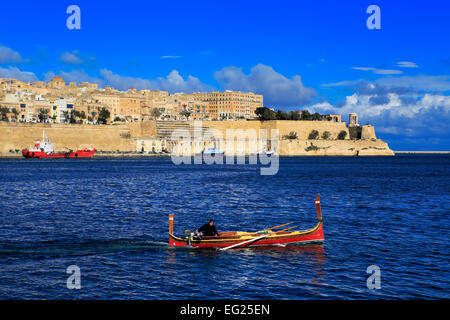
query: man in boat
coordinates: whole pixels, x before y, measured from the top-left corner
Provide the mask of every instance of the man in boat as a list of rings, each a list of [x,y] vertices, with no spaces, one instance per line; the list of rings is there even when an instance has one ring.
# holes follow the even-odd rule
[[[216,228],[214,225],[214,221],[211,219],[210,221],[202,226],[195,232],[197,237],[206,236],[213,236],[217,237],[220,236],[216,229]]]

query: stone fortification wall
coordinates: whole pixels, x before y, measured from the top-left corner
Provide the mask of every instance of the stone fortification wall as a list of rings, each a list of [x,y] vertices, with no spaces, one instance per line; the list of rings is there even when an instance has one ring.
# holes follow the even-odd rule
[[[280,137],[278,148],[280,155],[294,156],[299,155],[305,156],[314,155],[394,155],[385,142],[376,139],[374,128],[368,125],[360,127],[362,140],[350,140],[350,133],[344,122],[309,121],[203,121],[202,126],[208,128],[219,130],[225,138],[227,129],[255,130],[259,136],[259,129],[266,129],[270,138],[270,129],[278,129]],[[42,137],[43,130],[53,143],[55,150],[61,151],[67,148],[74,150],[79,148],[94,147],[98,150],[109,151],[130,151],[142,149],[142,139],[151,139],[150,144],[155,145],[154,138],[157,143],[164,144],[158,136],[158,129],[155,121],[149,121],[114,125],[84,125],[52,124],[37,124],[0,122],[0,152],[6,153],[12,150],[19,150],[33,145],[36,139]],[[325,130],[331,134],[329,139],[307,140],[308,136],[312,130],[317,130],[320,138]],[[298,139],[289,140],[282,137],[296,131]],[[342,131],[347,131],[347,136],[345,140],[337,140],[337,135]],[[187,124],[194,125],[192,120]]]

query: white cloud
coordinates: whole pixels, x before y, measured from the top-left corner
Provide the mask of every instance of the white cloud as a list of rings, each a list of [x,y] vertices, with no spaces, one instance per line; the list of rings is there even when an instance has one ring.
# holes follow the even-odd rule
[[[211,91],[213,88],[206,84],[201,82],[199,79],[190,75],[185,79],[181,76],[177,70],[173,70],[165,77],[159,77],[155,79],[147,79],[136,77],[124,76],[114,73],[110,70],[102,69],[99,77],[93,77],[82,70],[75,70],[68,72],[60,71],[58,74],[67,82],[88,82],[97,83],[101,87],[108,85],[119,90],[125,91],[131,88],[141,90],[143,89],[168,91],[169,93],[182,92],[190,93],[197,91]],[[44,75],[44,81],[50,81],[57,73],[49,72]]]
[[[388,75],[397,74],[401,74],[404,72],[399,70],[385,69],[375,69],[373,72],[373,73],[377,74]]]
[[[353,67],[351,68],[355,70],[368,71],[373,71],[377,69],[370,67]]]
[[[166,55],[164,56],[159,57],[162,59],[176,59],[181,58],[181,56],[175,55]]]
[[[3,46],[0,45],[0,64],[13,63],[18,63],[23,62],[23,60],[21,56],[18,52],[11,49],[7,47]]]
[[[333,83],[329,83],[321,84],[321,86],[325,87],[329,87],[346,86],[350,86],[354,85],[357,81],[351,80],[347,80],[349,81],[341,81]]]
[[[375,80],[375,82],[381,85],[388,87],[401,87],[410,88],[414,90],[421,91],[450,91],[450,76],[446,75],[432,76],[421,75],[417,76],[388,77]]]
[[[308,108],[311,112],[328,113],[346,115],[353,112],[358,113],[361,124],[370,123],[375,126],[378,132],[388,134],[396,134],[410,137],[443,136],[447,138],[450,133],[450,128],[448,124],[450,121],[450,96],[439,94],[432,94],[428,93],[415,98],[408,97],[400,94],[391,92],[386,95],[386,99],[379,99],[379,95],[375,94],[368,95],[355,93],[351,96],[347,96],[345,100],[342,104],[334,106],[326,102],[315,104]],[[381,101],[375,104],[374,101]]]
[[[425,75],[418,75],[416,76],[400,76],[384,77],[376,79],[372,83],[381,85],[387,88],[402,88],[409,89],[414,91],[418,91],[441,92],[450,91],[450,76],[448,75],[429,76]],[[350,87],[355,86],[359,83],[366,81],[362,79],[356,80],[349,80],[341,81],[333,83],[325,83],[320,86],[326,87],[330,87],[345,86]]]
[[[400,70],[386,69],[381,69],[370,67],[353,67],[351,68],[355,70],[366,71],[372,71],[372,73],[377,74],[389,75],[394,74],[401,74],[404,72]]]
[[[88,75],[85,71],[81,70],[74,70],[69,72],[61,71],[57,74],[62,77],[66,83],[73,82],[81,83],[82,82],[87,82],[96,83],[100,85],[98,86],[103,86],[105,85],[105,81],[99,78]],[[55,75],[58,75],[52,71],[48,71],[44,76],[44,81],[48,82],[48,81],[52,80]]]
[[[101,74],[106,83],[120,90],[127,90],[130,88],[140,89],[161,90],[167,91],[171,93],[180,92],[211,91],[211,87],[203,83],[197,78],[190,75],[185,79],[181,76],[177,70],[172,70],[167,77],[159,77],[156,79],[147,79],[124,76],[118,75],[107,69],[101,69]]]
[[[7,68],[4,68],[0,67],[0,78],[11,78],[26,82],[33,82],[39,80],[33,72],[30,72],[22,71],[16,67],[11,67],[11,66]]]
[[[223,89],[242,91],[248,91],[264,95],[264,104],[271,106],[297,106],[311,102],[316,95],[316,91],[303,85],[301,77],[297,74],[290,79],[275,71],[272,67],[263,64],[259,64],[251,68],[250,74],[244,74],[241,68],[233,67],[227,67],[215,73],[214,76]]]
[[[69,64],[78,65],[83,64],[84,61],[78,56],[79,54],[80,53],[76,50],[72,52],[65,52],[61,54],[60,59],[63,62],[67,64]]]
[[[416,63],[407,61],[400,61],[402,62],[397,62],[397,64],[399,67],[410,68],[417,68],[419,67]]]

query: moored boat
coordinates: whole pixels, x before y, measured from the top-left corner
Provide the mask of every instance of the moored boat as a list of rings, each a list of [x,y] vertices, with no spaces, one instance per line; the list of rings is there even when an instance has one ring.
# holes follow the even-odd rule
[[[324,241],[323,224],[320,203],[320,196],[315,197],[315,202],[318,218],[318,222],[314,228],[306,230],[294,230],[297,226],[285,228],[276,232],[275,230],[291,224],[291,222],[259,231],[253,232],[231,231],[233,232],[221,232],[219,237],[207,237],[205,236],[200,239],[195,238],[192,232],[183,237],[178,237],[173,234],[174,218],[173,214],[169,215],[169,245],[176,247],[184,247],[189,246],[195,248],[216,248],[220,250],[226,250],[234,248],[243,247],[270,246],[280,246],[293,245]]]
[[[36,140],[34,147],[28,148],[22,150],[22,155],[26,158],[89,158],[95,154],[96,148],[82,149],[76,151],[60,152],[55,152],[52,144],[49,138],[45,134],[45,132],[43,132],[42,140]]]
[[[219,150],[215,148],[209,148],[202,151],[203,154],[217,155],[216,154],[220,155],[224,154],[224,151],[223,150]]]

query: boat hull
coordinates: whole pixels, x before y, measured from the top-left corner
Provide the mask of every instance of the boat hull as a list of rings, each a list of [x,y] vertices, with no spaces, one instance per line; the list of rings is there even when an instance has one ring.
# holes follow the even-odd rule
[[[314,242],[323,242],[324,240],[323,227],[322,222],[319,222],[316,227],[310,230],[290,232],[268,236],[269,237],[245,245],[245,247],[269,246],[286,245],[296,245]],[[237,237],[229,239],[226,237],[218,237],[213,239],[197,240],[191,240],[190,247],[199,248],[222,248],[237,245],[242,242],[247,241],[252,237]],[[188,239],[179,238],[169,233],[169,245],[176,247],[184,247],[188,246]]]
[[[47,153],[43,151],[36,151],[25,149],[22,152],[23,157],[28,158],[90,158],[94,156],[96,149],[87,149],[79,150],[72,152],[55,152]]]

